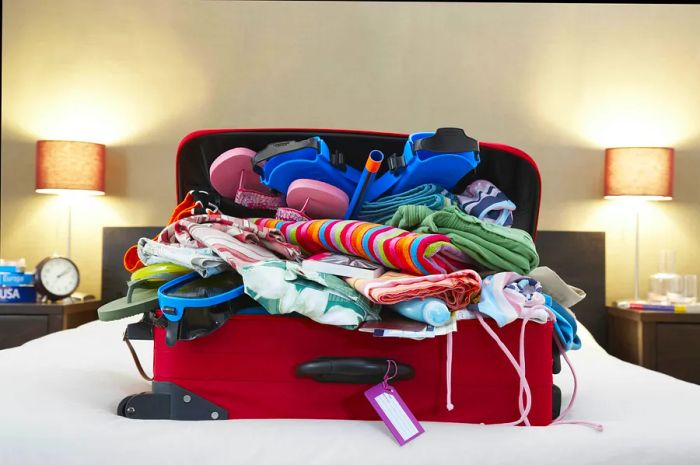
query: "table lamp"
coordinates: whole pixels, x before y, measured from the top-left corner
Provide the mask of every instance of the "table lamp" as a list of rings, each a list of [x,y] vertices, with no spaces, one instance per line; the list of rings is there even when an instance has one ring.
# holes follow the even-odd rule
[[[620,147],[605,149],[605,168],[604,193],[605,199],[614,199],[625,198],[643,200],[671,200],[673,193],[673,181],[674,149],[662,147]],[[635,248],[634,271],[634,299],[639,301],[639,205],[635,209]]]
[[[36,145],[36,169],[35,184],[37,193],[64,195],[104,195],[105,169],[105,145],[87,142],[52,140],[39,140]],[[71,235],[72,207],[68,201],[68,216],[67,257],[70,258],[71,252]]]

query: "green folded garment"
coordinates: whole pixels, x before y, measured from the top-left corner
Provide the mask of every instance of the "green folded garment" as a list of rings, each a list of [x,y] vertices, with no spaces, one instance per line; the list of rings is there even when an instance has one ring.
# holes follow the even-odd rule
[[[527,232],[513,228],[508,228],[480,220],[463,212],[458,207],[450,206],[438,212],[424,206],[405,205],[400,207],[387,224],[396,227],[419,233],[435,233],[447,235],[451,239],[451,243],[488,270],[501,271],[510,271],[525,275],[539,265],[539,258],[533,240]]]

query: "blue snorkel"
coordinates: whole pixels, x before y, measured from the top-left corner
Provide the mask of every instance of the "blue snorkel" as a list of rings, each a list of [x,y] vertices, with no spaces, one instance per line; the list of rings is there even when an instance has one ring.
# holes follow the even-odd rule
[[[354,218],[364,202],[366,192],[370,189],[377,171],[378,171],[381,164],[384,159],[384,156],[382,152],[378,150],[372,150],[366,162],[359,181],[354,192],[345,215],[344,219],[349,219]]]

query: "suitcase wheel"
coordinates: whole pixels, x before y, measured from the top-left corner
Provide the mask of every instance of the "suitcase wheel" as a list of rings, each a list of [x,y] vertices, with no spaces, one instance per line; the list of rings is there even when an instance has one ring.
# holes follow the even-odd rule
[[[118,405],[117,410],[118,415],[134,419],[210,420],[220,420],[229,419],[227,410],[203,398],[172,383],[162,382],[153,382],[153,392],[145,392],[125,397]]]

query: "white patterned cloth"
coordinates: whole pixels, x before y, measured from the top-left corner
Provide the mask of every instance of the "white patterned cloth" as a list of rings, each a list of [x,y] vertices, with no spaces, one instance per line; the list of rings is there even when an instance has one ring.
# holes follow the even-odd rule
[[[218,214],[205,214],[192,216],[176,221],[165,228],[154,241],[143,237],[139,242],[137,251],[140,259],[145,264],[168,262],[179,264],[194,270],[204,277],[210,276],[228,268],[223,263],[236,270],[244,266],[264,261],[281,258],[299,261],[302,256],[298,247],[286,242],[279,231],[258,226],[246,220]]]
[[[303,269],[299,263],[290,261],[274,260],[241,267],[239,271],[243,278],[246,293],[258,302],[272,314],[287,314],[295,312],[303,315],[319,323],[344,327],[348,329],[354,329],[365,320],[378,320],[379,306],[372,303],[342,279],[330,274],[315,272]]]

